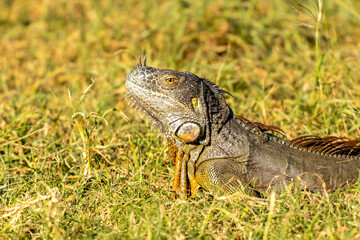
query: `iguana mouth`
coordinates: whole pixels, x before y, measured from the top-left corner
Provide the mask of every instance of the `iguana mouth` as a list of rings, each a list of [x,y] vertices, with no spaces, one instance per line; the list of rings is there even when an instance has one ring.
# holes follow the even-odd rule
[[[151,130],[155,128],[159,129],[159,134],[165,135],[165,128],[161,122],[161,121],[157,119],[154,115],[147,111],[145,107],[141,104],[141,101],[138,101],[136,97],[131,91],[128,91],[127,95],[126,93],[126,98],[130,107],[135,109],[139,112],[141,117],[144,118],[148,117],[147,118],[146,122],[147,124],[151,122],[152,122],[151,129]],[[136,84],[133,78],[134,76],[134,71],[135,69],[137,74],[138,73],[140,68],[144,67],[145,69],[146,65],[146,57],[145,55],[143,62],[141,61],[141,57],[139,57],[139,62],[137,63],[137,67],[127,74],[126,79],[126,85],[129,90],[135,88],[144,88],[144,86],[140,86]]]

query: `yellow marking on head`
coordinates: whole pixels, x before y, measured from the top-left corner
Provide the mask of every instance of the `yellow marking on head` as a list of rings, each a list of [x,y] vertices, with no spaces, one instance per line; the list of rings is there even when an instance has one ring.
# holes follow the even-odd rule
[[[197,108],[197,98],[192,98],[191,100],[192,106],[194,110]]]

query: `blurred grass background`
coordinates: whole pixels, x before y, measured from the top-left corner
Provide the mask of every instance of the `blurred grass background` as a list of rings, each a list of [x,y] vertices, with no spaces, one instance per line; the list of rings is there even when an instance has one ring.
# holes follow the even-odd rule
[[[135,111],[125,104],[125,75],[135,66],[138,56],[147,55],[149,66],[192,72],[220,84],[239,100],[227,99],[236,113],[252,120],[276,125],[285,130],[290,138],[303,134],[334,135],[360,139],[360,66],[360,2],[353,0],[322,1],[321,21],[318,21],[319,1],[235,1],[134,1],[91,0],[87,1],[33,1],[5,0],[0,3],[0,238],[28,238],[166,239],[185,239],[189,238],[212,239],[359,239],[360,223],[359,190],[357,186],[345,192],[322,196],[284,193],[273,195],[265,200],[243,196],[234,196],[220,200],[204,194],[185,203],[170,200],[170,189],[173,171],[166,148]]]

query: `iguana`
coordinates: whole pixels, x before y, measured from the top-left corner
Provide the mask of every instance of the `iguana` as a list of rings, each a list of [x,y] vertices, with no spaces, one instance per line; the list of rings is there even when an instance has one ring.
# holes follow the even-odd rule
[[[284,189],[295,184],[305,191],[318,192],[324,190],[334,190],[356,182],[359,176],[360,162],[360,141],[334,137],[304,136],[289,140],[284,139],[285,133],[278,127],[253,122],[234,114],[232,110],[227,104],[222,94],[230,94],[217,85],[190,72],[178,72],[167,69],[162,69],[146,66],[146,56],[142,64],[140,59],[136,68],[129,72],[126,79],[127,95],[131,102],[153,121],[153,126],[157,127],[167,141],[171,158],[175,166],[175,174],[172,189],[181,199],[190,195],[194,197],[200,186],[211,192],[219,190],[226,194],[231,194],[242,190],[252,195],[260,196],[268,189]]]

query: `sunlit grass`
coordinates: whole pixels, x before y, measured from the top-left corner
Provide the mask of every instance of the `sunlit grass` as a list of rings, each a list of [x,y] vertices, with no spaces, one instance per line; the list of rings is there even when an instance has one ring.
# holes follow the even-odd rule
[[[149,66],[193,72],[221,85],[233,94],[239,101],[229,98],[228,102],[235,112],[251,120],[276,125],[284,129],[289,138],[303,134],[334,135],[360,139],[360,67],[360,40],[359,3],[355,1],[322,1],[321,9],[318,1],[302,1],[300,6],[294,1],[187,1],[161,1],[156,4],[150,1],[0,1],[0,238],[32,238],[169,239],[201,238],[278,239],[359,239],[360,225],[359,185],[346,191],[322,195],[305,195],[299,191],[279,193],[261,199],[240,195],[223,198],[202,193],[184,203],[172,200],[170,192],[173,168],[164,143],[125,101],[125,75],[134,67],[138,56],[147,54]]]

